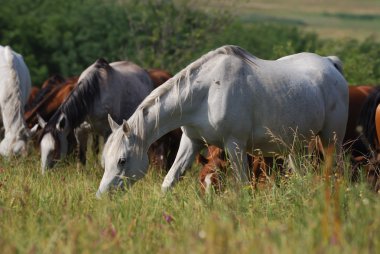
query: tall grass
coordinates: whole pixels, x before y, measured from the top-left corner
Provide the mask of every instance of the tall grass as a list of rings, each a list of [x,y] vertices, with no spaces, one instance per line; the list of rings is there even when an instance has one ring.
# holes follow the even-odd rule
[[[379,196],[369,191],[364,183],[351,184],[345,176],[335,176],[326,171],[324,166],[319,170],[304,168],[302,172],[292,174],[278,184],[268,184],[265,188],[258,190],[236,184],[233,178],[227,178],[225,191],[218,194],[212,193],[206,196],[200,193],[197,180],[198,166],[194,166],[170,193],[162,196],[159,185],[164,177],[152,169],[147,177],[125,192],[118,192],[106,195],[100,200],[95,199],[95,193],[102,175],[102,170],[95,157],[89,160],[88,166],[76,169],[74,161],[63,162],[54,170],[45,175],[41,175],[37,153],[25,158],[1,161],[0,184],[0,249],[2,253],[100,253],[284,253],[303,253],[308,252],[331,253],[374,253],[380,249],[380,220],[378,215],[380,211]],[[307,157],[297,157],[301,160],[307,160]],[[305,161],[302,165],[309,165]]]

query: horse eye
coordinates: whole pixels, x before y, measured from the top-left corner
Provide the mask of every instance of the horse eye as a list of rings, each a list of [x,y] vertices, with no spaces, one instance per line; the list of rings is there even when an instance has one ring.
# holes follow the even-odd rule
[[[126,158],[120,158],[118,162],[118,165],[123,166],[126,164]]]

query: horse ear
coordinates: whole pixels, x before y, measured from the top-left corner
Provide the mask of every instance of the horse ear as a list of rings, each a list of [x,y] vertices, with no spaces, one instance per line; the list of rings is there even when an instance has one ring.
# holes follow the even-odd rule
[[[63,113],[60,117],[60,118],[56,126],[56,127],[59,131],[63,131],[66,127],[67,126],[66,115],[64,114]]]
[[[130,131],[130,128],[126,120],[123,120],[123,124],[122,125],[124,134],[128,136]]]
[[[114,121],[110,115],[109,113],[108,115],[108,120],[110,127],[112,131],[112,132],[119,128],[119,125]]]
[[[106,68],[110,65],[109,64],[104,58],[100,58],[96,60],[95,65],[96,68]]]
[[[34,137],[38,130],[38,128],[40,125],[39,124],[35,124],[30,130],[29,135],[29,137]]]
[[[38,122],[42,129],[43,128],[46,126],[47,122],[38,114],[37,113]],[[35,125],[34,127],[31,129],[34,129]]]

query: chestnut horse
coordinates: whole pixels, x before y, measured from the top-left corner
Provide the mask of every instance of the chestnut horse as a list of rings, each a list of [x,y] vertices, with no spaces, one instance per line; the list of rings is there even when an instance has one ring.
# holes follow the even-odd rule
[[[28,100],[24,108],[24,115],[26,111],[29,110],[30,106],[36,98],[36,97],[40,91],[41,89],[39,87],[33,86],[32,85],[31,89],[28,99]]]
[[[37,114],[41,116],[47,122],[51,117],[57,110],[62,103],[70,93],[73,89],[77,83],[78,77],[73,77],[65,80],[59,76],[55,75],[44,82],[42,88],[30,105],[32,105],[32,108],[25,112],[24,116],[26,121],[30,127],[34,126],[38,121]]]
[[[200,171],[199,176],[200,187],[202,192],[208,193],[212,187],[216,191],[221,191],[223,188],[222,179],[222,175],[226,175],[228,170],[229,163],[226,154],[224,150],[212,145],[207,147],[207,157],[205,157],[200,154],[197,157],[197,162],[203,165]],[[254,155],[254,156],[247,154],[248,161],[250,170],[253,177],[252,182],[254,189],[258,188],[259,184],[266,182],[266,180],[271,173],[271,169],[273,168],[273,164],[274,160],[278,169],[280,169],[280,173],[284,173],[283,170],[283,160],[279,158],[266,157]]]

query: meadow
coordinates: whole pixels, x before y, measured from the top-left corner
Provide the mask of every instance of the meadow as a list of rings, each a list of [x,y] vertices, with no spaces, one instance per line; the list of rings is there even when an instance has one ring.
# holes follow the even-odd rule
[[[0,182],[0,244],[2,253],[266,253],[376,253],[380,246],[380,221],[379,217],[380,207],[378,196],[362,181],[355,183],[349,182],[348,163],[345,176],[329,173],[331,166],[329,162],[317,169],[311,165],[307,157],[296,157],[301,170],[275,180],[270,180],[259,189],[239,185],[229,175],[225,179],[225,188],[222,192],[205,195],[200,191],[197,175],[200,167],[195,164],[172,191],[164,195],[160,192],[160,184],[164,175],[152,167],[147,177],[125,192],[118,191],[105,195],[100,201],[94,197],[103,172],[96,157],[92,156],[87,166],[76,169],[74,159],[59,163],[58,167],[45,175],[41,176],[38,153],[24,158],[8,160],[1,159]]]
[[[321,38],[328,39],[340,39],[351,38],[363,40],[371,36],[380,41],[380,32],[378,28],[380,25],[380,3],[375,0],[366,0],[362,1],[352,0],[339,0],[335,1],[321,0],[291,0],[285,1],[277,0],[265,1],[267,0],[247,1],[242,0],[228,1],[214,1],[192,0],[193,6],[200,6],[209,10],[216,9],[220,9],[227,10],[245,23],[250,24],[258,22],[266,22],[278,24],[286,24],[296,26],[306,31],[317,33]]]
[[[109,193],[99,200],[95,196],[103,171],[98,157],[90,152],[88,164],[78,168],[74,157],[63,161],[45,175],[41,174],[39,152],[31,147],[29,156],[9,159],[0,158],[0,253],[377,253],[380,249],[380,209],[379,194],[372,191],[366,183],[364,171],[358,183],[350,180],[351,169],[347,157],[342,174],[335,174],[335,166],[329,160],[319,166],[313,165],[307,156],[295,155],[299,169],[285,176],[268,179],[266,184],[257,189],[236,183],[232,175],[225,176],[225,187],[222,192],[205,195],[200,191],[198,180],[199,165],[195,164],[171,192],[163,195],[160,190],[164,174],[152,168],[144,179],[128,190]],[[240,45],[259,57],[269,59],[303,51],[315,52],[324,55],[338,55],[344,63],[345,76],[350,84],[380,84],[379,4],[377,0],[304,1],[298,0],[219,1],[121,0],[108,1],[90,0],[58,0],[54,1],[4,0],[0,9],[0,45],[9,45],[22,54],[31,72],[33,84],[39,85],[52,74],[59,73],[67,77],[79,74],[86,67],[101,56],[110,61],[129,59],[146,68],[159,67],[175,73],[204,53],[225,44]]]

